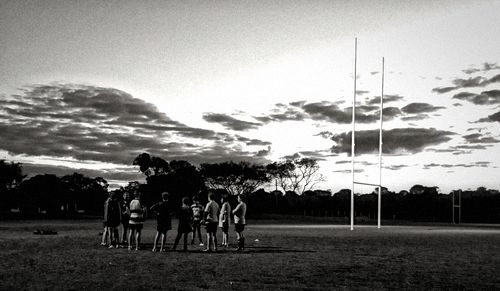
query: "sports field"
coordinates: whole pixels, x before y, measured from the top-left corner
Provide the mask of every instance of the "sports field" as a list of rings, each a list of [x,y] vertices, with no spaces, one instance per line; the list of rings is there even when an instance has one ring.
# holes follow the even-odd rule
[[[371,226],[359,226],[352,232],[347,225],[316,225],[271,223],[270,221],[251,222],[246,232],[248,249],[242,253],[222,249],[218,254],[203,254],[201,246],[191,246],[188,253],[177,252],[153,253],[151,249],[155,226],[152,219],[146,223],[142,250],[108,249],[100,246],[101,221],[94,220],[80,221],[0,221],[0,290],[23,289],[88,289],[92,290],[105,289],[159,289],[182,290],[215,289],[236,290],[262,290],[403,289],[443,289],[460,290],[464,289],[487,290],[500,289],[500,225],[422,226],[385,226],[381,229]],[[33,235],[35,229],[52,229],[58,231],[57,235]],[[175,230],[167,235],[170,248],[175,235]],[[231,238],[234,242],[234,232]]]

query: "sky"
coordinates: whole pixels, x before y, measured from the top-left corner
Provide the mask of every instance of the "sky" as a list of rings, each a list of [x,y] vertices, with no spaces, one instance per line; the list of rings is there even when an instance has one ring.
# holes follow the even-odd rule
[[[92,176],[103,176],[113,187],[144,178],[131,161],[143,151],[167,160],[184,159],[195,164],[233,160],[262,163],[305,157],[318,159],[325,181],[319,188],[335,191],[351,187],[351,124],[354,89],[354,41],[357,37],[356,181],[378,184],[378,129],[383,57],[385,61],[382,185],[393,191],[407,190],[414,185],[439,186],[443,194],[455,189],[474,189],[480,186],[499,190],[500,157],[500,1],[81,1],[0,1],[0,158],[22,163],[27,174],[49,173],[64,175],[76,171]],[[358,192],[370,192],[373,187],[360,185]]]

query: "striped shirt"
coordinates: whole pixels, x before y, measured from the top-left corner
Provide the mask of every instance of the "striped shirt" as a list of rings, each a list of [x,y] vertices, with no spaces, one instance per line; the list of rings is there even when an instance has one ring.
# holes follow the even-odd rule
[[[129,224],[143,224],[145,219],[145,208],[143,207],[138,199],[135,199],[131,201],[130,206],[130,217]]]

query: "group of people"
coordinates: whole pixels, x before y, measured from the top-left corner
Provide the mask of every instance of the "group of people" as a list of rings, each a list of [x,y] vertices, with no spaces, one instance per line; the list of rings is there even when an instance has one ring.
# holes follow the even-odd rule
[[[237,251],[243,250],[245,246],[245,239],[243,233],[246,223],[245,217],[246,213],[245,195],[238,195],[238,205],[232,210],[227,196],[222,197],[220,206],[215,200],[215,193],[209,191],[208,202],[204,207],[197,196],[193,197],[193,204],[187,196],[182,199],[182,205],[177,215],[178,219],[177,235],[174,242],[173,249],[174,251],[183,237],[183,251],[187,251],[188,237],[192,231],[191,244],[194,244],[197,235],[200,246],[204,246],[201,230],[203,224],[206,229],[206,247],[205,252],[217,252],[217,230],[220,226],[222,233],[222,247],[229,247],[229,228],[232,215],[234,219],[234,226],[237,238]],[[129,193],[124,193],[121,201],[116,193],[112,192],[104,205],[104,228],[101,245],[111,248],[118,247],[120,240],[118,228],[121,223],[123,228],[121,243],[128,246],[131,251],[135,242],[135,251],[140,249],[141,234],[148,210],[141,201],[141,192],[135,192],[134,199],[129,202]],[[172,217],[174,208],[169,201],[169,193],[163,192],[161,201],[153,205],[149,210],[156,215],[157,228],[152,251],[166,251],[166,240],[168,231],[172,229]]]

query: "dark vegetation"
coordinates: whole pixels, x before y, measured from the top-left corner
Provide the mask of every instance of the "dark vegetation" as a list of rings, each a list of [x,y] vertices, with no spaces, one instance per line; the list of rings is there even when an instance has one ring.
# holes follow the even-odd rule
[[[198,167],[186,161],[173,160],[169,162],[157,157],[144,153],[137,156],[133,162],[145,176],[146,183],[130,182],[127,186],[114,190],[117,194],[140,192],[146,205],[150,206],[160,200],[162,192],[169,191],[173,205],[180,205],[181,197],[198,195],[204,203],[208,189],[215,189],[218,195],[229,194],[231,203],[236,203],[235,194],[246,194],[249,212],[248,216],[260,216],[268,214],[295,215],[325,217],[349,217],[350,201],[350,189],[342,189],[336,193],[315,189],[315,185],[324,179],[318,172],[319,166],[315,160],[307,159],[290,160],[263,165],[259,165],[246,162],[226,162],[207,164],[202,164]],[[60,177],[53,175],[39,175],[28,178],[22,173],[22,164],[0,160],[0,212],[3,216],[16,217],[77,217],[102,215],[103,204],[109,193],[107,181],[100,177],[92,178],[76,173]],[[452,217],[452,208],[451,195],[440,193],[438,187],[430,187],[415,185],[410,190],[396,193],[382,187],[382,215],[384,220],[411,220],[445,222],[450,222]],[[475,190],[461,191],[462,203],[462,222],[500,222],[500,192],[479,187]],[[355,194],[355,216],[361,219],[376,219],[377,211],[377,188],[371,193]],[[271,192],[263,189],[275,188]],[[19,212],[12,213],[12,208]]]

